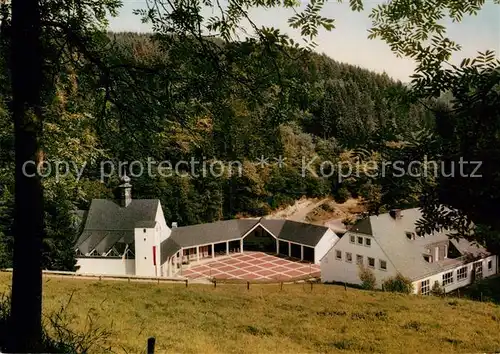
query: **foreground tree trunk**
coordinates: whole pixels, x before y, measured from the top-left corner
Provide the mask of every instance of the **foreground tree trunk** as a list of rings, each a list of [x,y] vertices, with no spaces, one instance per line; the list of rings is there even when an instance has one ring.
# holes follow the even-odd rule
[[[40,106],[43,80],[42,67],[40,12],[38,0],[12,0],[11,55],[10,67],[13,99],[11,109],[14,122],[15,136],[15,183],[14,248],[11,313],[11,331],[8,352],[40,352],[42,295],[41,250],[43,227],[43,194],[40,178],[35,176],[36,168],[34,163],[25,163],[29,161],[36,161],[39,150],[39,139],[42,131]]]

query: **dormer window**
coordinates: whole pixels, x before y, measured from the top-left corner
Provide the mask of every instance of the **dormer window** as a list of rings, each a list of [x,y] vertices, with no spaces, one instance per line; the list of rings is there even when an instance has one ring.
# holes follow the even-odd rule
[[[424,260],[428,261],[426,262],[432,263],[432,256],[430,255],[424,255]]]

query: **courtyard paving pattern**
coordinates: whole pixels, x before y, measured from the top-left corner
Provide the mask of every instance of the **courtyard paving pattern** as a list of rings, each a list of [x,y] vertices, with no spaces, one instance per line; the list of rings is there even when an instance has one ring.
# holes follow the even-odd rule
[[[319,265],[304,263],[259,252],[245,252],[231,255],[220,259],[215,259],[204,264],[196,265],[182,271],[182,276],[191,279],[207,278],[226,279],[255,280],[265,280],[286,281],[311,277],[319,277],[320,273],[320,269]]]

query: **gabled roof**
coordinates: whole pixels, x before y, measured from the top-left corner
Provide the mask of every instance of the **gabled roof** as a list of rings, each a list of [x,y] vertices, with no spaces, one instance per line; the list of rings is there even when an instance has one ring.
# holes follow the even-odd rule
[[[154,220],[151,220],[147,221],[139,221],[135,223],[135,228],[155,228],[156,226],[156,221]]]
[[[237,220],[218,221],[213,223],[190,225],[192,226],[176,227],[172,228],[171,236],[161,243],[161,264],[167,261],[167,258],[173,255],[183,247],[192,247],[200,245],[227,241],[240,238],[255,226],[259,220],[249,220],[245,219]]]
[[[186,248],[206,244],[228,241],[242,238],[246,234],[253,228],[260,225],[266,229],[279,239],[294,242],[313,247],[315,247],[329,228],[320,226],[287,220],[251,219],[235,219],[233,220],[219,221],[211,223],[172,228],[172,232],[169,238],[162,242],[161,247],[161,251],[162,263],[182,248]]]
[[[160,201],[157,199],[133,199],[127,207],[122,207],[117,203],[111,200],[99,199],[94,199],[91,204],[85,226],[85,230],[133,230],[137,222],[155,221],[156,216]]]
[[[368,217],[355,224],[349,232],[355,232],[373,236],[397,271],[406,276],[412,279],[420,279],[428,275],[446,270],[439,261],[430,263],[424,260],[423,256],[426,252],[426,247],[436,243],[448,241],[448,237],[447,232],[441,232],[423,237],[416,236],[415,240],[407,239],[406,232],[415,232],[416,222],[422,217],[422,213],[418,208],[401,210],[401,218],[395,219],[389,215],[389,213]],[[477,251],[485,252],[485,248],[473,246],[467,240],[460,240],[461,247],[456,247],[460,252],[464,249],[472,250],[470,247],[476,247]]]
[[[172,238],[173,237],[169,237],[161,243],[160,247],[161,255],[161,264],[163,264],[167,261],[168,257],[170,257],[180,250],[181,246],[176,243]]]
[[[359,221],[354,225],[352,227],[349,231],[368,235],[372,235],[372,230],[371,225],[370,218],[366,218]]]
[[[190,225],[192,226],[178,227],[172,228],[172,232],[170,236],[176,243],[182,247],[189,247],[203,244],[221,242],[240,238],[259,222],[259,220],[235,219],[234,220],[218,221],[213,223]]]
[[[134,228],[138,225],[153,225],[160,203],[158,199],[144,200],[135,199],[126,207],[122,207],[117,203],[111,200],[98,199],[94,199],[91,203],[86,219],[83,231],[76,243],[76,247],[81,253],[85,254],[90,252],[95,249],[99,255],[106,252],[118,242],[133,243],[134,239]]]
[[[275,235],[277,238],[313,247],[315,247],[328,229],[328,227],[321,226],[288,220],[280,220],[262,219],[260,222],[261,225]]]
[[[450,241],[461,254],[466,255],[470,255],[474,257],[480,256],[489,255],[490,253],[486,251],[486,249],[473,243],[463,239],[452,239]]]

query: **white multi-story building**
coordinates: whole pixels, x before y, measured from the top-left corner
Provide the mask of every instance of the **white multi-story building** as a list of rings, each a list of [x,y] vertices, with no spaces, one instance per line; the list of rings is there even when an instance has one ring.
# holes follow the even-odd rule
[[[462,239],[458,240],[450,239],[447,232],[434,233],[430,235],[418,236],[416,230],[416,223],[422,215],[419,209],[411,209],[403,210],[395,209],[388,213],[364,218],[357,223],[332,247],[321,261],[321,278],[323,282],[343,282],[351,284],[361,284],[359,273],[360,264],[372,270],[377,280],[377,285],[379,289],[385,279],[400,274],[412,280],[415,293],[428,295],[436,282],[447,292],[472,283],[476,279],[490,276],[497,273],[497,256],[487,252],[485,248]]]

